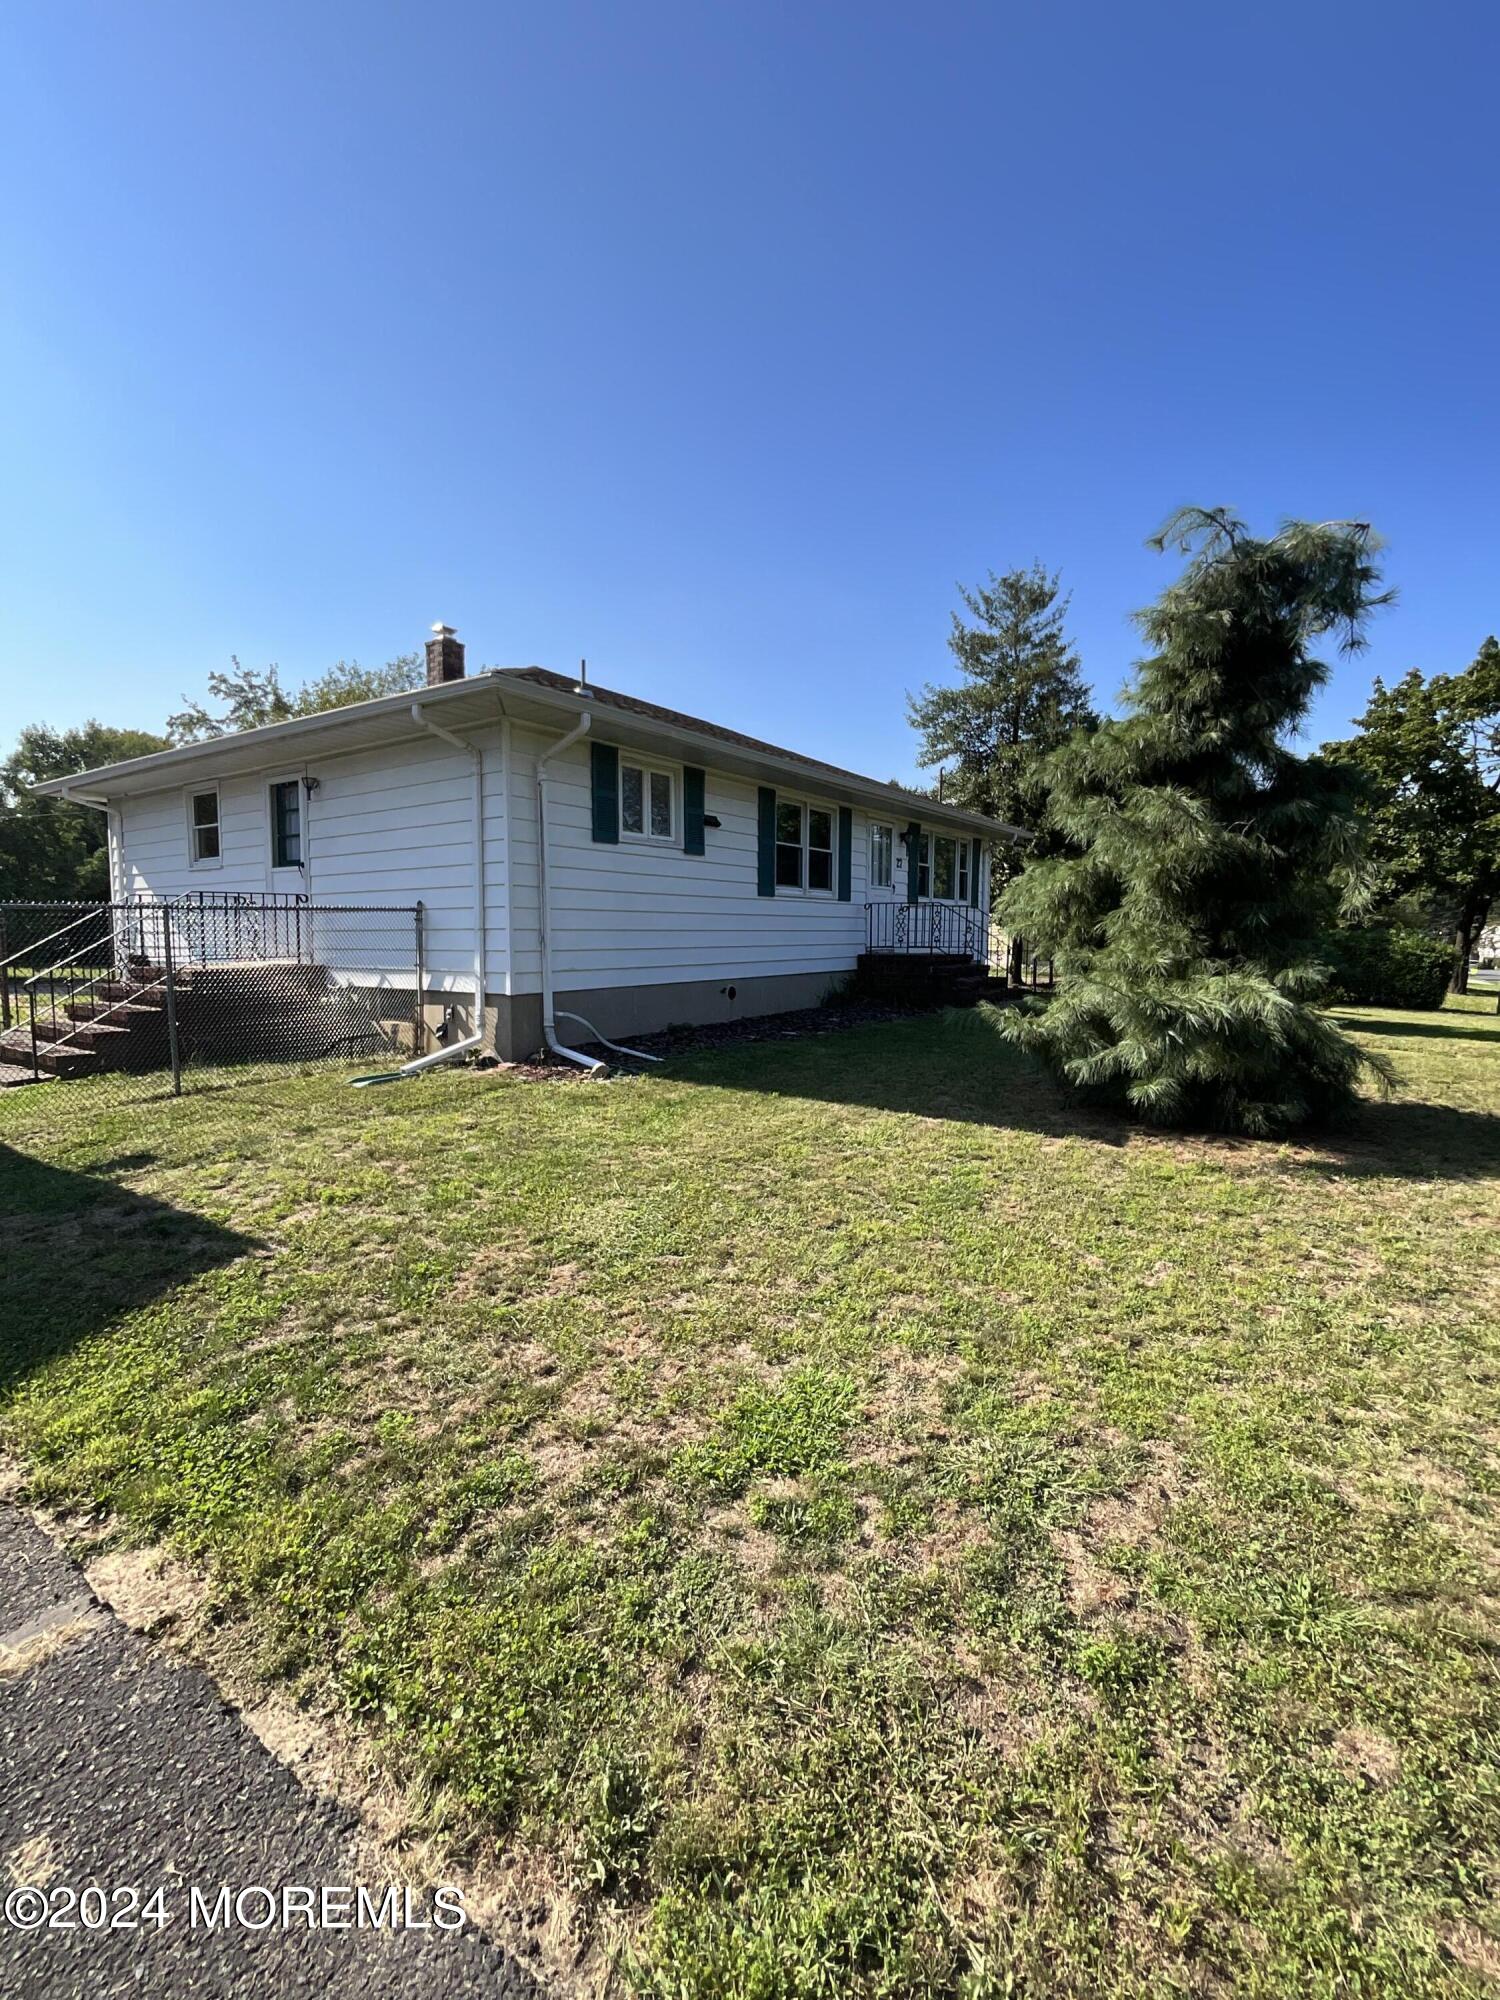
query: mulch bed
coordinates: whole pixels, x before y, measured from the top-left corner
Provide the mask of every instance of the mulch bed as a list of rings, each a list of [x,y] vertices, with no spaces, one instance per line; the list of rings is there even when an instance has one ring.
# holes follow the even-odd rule
[[[738,1019],[730,1022],[684,1026],[649,1035],[622,1037],[632,1048],[665,1058],[759,1041],[799,1039],[836,1032],[863,1025],[906,1019],[932,1009],[852,998],[805,1009]],[[539,1081],[586,1080],[588,1073],[562,1060],[505,1063],[487,1062],[476,1067],[501,1070],[510,1076]],[[581,1040],[574,1046],[622,1071],[636,1067],[599,1044]]]

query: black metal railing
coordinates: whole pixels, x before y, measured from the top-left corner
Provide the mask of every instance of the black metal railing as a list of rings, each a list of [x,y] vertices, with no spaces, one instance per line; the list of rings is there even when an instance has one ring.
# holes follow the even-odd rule
[[[910,954],[931,957],[961,958],[979,964],[989,963],[989,927],[986,913],[976,907],[957,903],[887,901],[866,903],[866,949],[872,952]]]
[[[300,896],[197,893],[169,900],[140,897],[99,904],[0,903],[0,1064],[29,1069],[34,1078],[170,1071],[173,1091],[181,1091],[183,1067],[314,1059],[425,1049],[426,960],[423,906],[315,904]]]
[[[197,963],[233,965],[240,962],[302,964],[314,963],[313,907],[306,895],[194,892],[177,900],[187,954]]]

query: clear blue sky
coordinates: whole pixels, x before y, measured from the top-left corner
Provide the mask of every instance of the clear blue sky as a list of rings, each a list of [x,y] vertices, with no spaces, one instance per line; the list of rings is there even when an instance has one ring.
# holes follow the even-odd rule
[[[1384,535],[1400,605],[1378,619],[1371,652],[1338,669],[1317,733],[1340,733],[1376,671],[1461,667],[1500,620],[1500,273],[1495,126],[1500,19],[1492,5],[1287,6],[612,4],[18,4],[6,18],[1,269],[0,665],[6,725],[88,717],[152,727],[231,653],[297,680],[345,656],[373,663],[414,645],[437,616],[458,625],[474,665],[589,661],[596,679],[890,776],[913,771],[904,691],[945,671],[954,582],[1039,558],[1063,571],[1087,674],[1111,700],[1138,649],[1126,617],[1173,573],[1143,539],[1180,502],[1229,503],[1258,527],[1290,514],[1369,518]]]

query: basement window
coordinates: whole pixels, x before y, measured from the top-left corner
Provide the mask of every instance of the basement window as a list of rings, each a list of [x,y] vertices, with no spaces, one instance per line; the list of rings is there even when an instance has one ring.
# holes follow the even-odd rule
[[[622,836],[671,842],[674,837],[674,786],[671,774],[664,770],[632,764],[622,761],[620,767],[620,811]]]
[[[217,786],[189,793],[189,826],[190,860],[193,865],[214,865],[221,860],[220,803]]]

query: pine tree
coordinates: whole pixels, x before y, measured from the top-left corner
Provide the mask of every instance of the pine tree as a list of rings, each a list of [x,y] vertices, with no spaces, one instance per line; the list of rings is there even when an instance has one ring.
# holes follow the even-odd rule
[[[1289,523],[1270,540],[1257,540],[1224,511],[1186,509],[1153,542],[1190,556],[1185,573],[1138,621],[1154,653],[1137,667],[1126,716],[1056,751],[1046,767],[1049,854],[1029,865],[1001,899],[1000,919],[1058,961],[1059,993],[1043,1010],[1006,1016],[1006,1032],[1039,1053],[1071,1089],[1157,1124],[1193,1124],[1265,1136],[1338,1113],[1351,1104],[1362,1065],[1386,1075],[1384,1062],[1366,1056],[1311,1005],[1328,978],[1323,939],[1342,894],[1352,900],[1361,876],[1357,778],[1342,765],[1294,753],[1288,742],[1329,671],[1307,649],[1318,636],[1339,628],[1346,649],[1359,645],[1366,615],[1381,602],[1372,536],[1364,525]]]
[[[990,577],[977,591],[960,590],[973,624],[954,612],[948,645],[965,679],[957,686],[926,686],[908,702],[910,719],[923,738],[918,760],[924,767],[944,766],[943,798],[1013,825],[1034,827],[1038,802],[1030,784],[1038,757],[1060,746],[1075,730],[1096,724],[1077,656],[1064,631],[1068,600],[1060,596],[1059,577],[1039,565]]]

